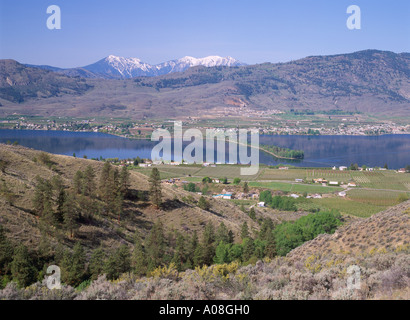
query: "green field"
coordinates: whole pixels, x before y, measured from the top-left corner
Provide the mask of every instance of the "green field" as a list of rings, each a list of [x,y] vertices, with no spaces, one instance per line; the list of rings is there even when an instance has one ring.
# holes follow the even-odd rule
[[[388,208],[388,206],[383,206],[372,204],[367,203],[363,203],[346,199],[335,197],[330,198],[316,199],[311,199],[311,201],[299,204],[298,207],[299,209],[308,210],[312,209],[329,210],[338,210],[342,214],[351,215],[364,218],[369,217],[374,214],[384,210]]]
[[[350,190],[347,194],[349,198],[357,202],[377,205],[384,206],[391,206],[395,205],[399,203],[398,199],[400,195],[405,195],[410,196],[410,193],[402,192],[388,191],[368,190],[360,189],[355,190]]]
[[[343,190],[343,188],[337,187],[326,187],[319,185],[308,185],[295,183],[275,182],[249,182],[249,186],[253,187],[264,188],[273,190],[277,190],[290,192],[303,193],[305,192],[310,193],[317,193],[322,194],[327,193],[331,193]]]

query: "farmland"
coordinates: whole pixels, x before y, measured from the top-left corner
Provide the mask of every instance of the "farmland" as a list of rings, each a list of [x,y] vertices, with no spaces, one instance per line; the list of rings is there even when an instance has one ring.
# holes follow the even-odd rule
[[[377,205],[382,206],[391,206],[395,205],[399,203],[399,196],[402,195],[409,197],[410,193],[403,192],[387,191],[383,191],[363,189],[358,189],[356,190],[350,190],[348,193],[348,197],[353,200],[357,202]]]
[[[187,165],[176,167],[168,165],[157,166],[163,179],[174,178],[178,177],[190,182],[201,183],[203,177],[219,178],[228,177],[228,185],[210,184],[208,189],[209,193],[220,193],[224,189],[233,192],[242,192],[242,184],[237,186],[232,184],[234,178],[239,177],[242,181],[247,181],[250,188],[254,190],[264,190],[279,191],[287,193],[295,193],[299,195],[308,194],[320,194],[324,195],[322,199],[306,199],[302,197],[298,199],[298,209],[307,211],[330,210],[338,210],[340,213],[360,217],[368,217],[389,207],[397,204],[410,196],[410,175],[405,173],[398,173],[392,170],[362,171],[356,171],[348,170],[344,171],[321,168],[290,168],[286,171],[269,167],[261,167],[257,175],[251,176],[240,176],[240,165],[218,165],[214,167],[203,167],[199,165]],[[336,181],[342,186],[325,186],[311,182],[319,177],[331,181]],[[150,174],[152,168],[138,168],[137,170],[146,175]],[[338,193],[344,190],[347,194],[342,198]],[[348,187],[349,183],[356,182],[356,187]],[[304,179],[301,183],[295,182],[295,179]]]
[[[319,194],[327,193],[331,193],[343,190],[343,188],[335,187],[326,187],[319,185],[309,185],[296,183],[274,182],[249,182],[249,186],[253,187],[264,188],[273,190],[277,190],[289,192],[302,193],[306,192],[309,193],[321,193]]]

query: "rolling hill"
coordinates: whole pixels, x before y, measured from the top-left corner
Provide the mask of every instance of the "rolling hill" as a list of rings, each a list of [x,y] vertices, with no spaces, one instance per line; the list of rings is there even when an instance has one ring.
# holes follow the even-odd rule
[[[250,227],[258,229],[258,225],[254,222],[235,205],[222,200],[209,199],[211,207],[209,211],[202,210],[194,204],[199,200],[198,194],[185,191],[181,188],[175,189],[163,184],[163,195],[164,207],[160,210],[156,210],[145,195],[143,199],[135,198],[126,200],[124,204],[124,212],[121,222],[111,215],[102,213],[97,215],[92,220],[81,224],[77,237],[71,239],[68,234],[58,236],[67,247],[72,247],[75,242],[81,240],[88,250],[94,249],[101,245],[108,249],[117,247],[121,244],[131,245],[133,241],[133,235],[137,229],[144,239],[155,222],[160,220],[164,225],[164,232],[169,233],[177,230],[187,235],[192,234],[196,230],[201,235],[205,225],[211,223],[217,226],[222,222],[238,237],[241,225],[245,220]],[[0,187],[4,181],[13,195],[13,200],[11,204],[0,192],[0,222],[15,243],[23,243],[33,250],[37,250],[41,240],[40,223],[38,217],[34,214],[32,202],[36,175],[48,180],[57,175],[61,177],[67,190],[72,190],[74,174],[79,170],[84,170],[89,164],[96,171],[97,181],[103,166],[102,162],[58,155],[49,155],[53,167],[48,167],[37,160],[42,152],[22,147],[0,144],[0,161],[7,164],[3,172],[0,171]],[[147,194],[149,189],[148,177],[136,171],[131,171],[130,184],[131,192]],[[57,234],[53,234],[50,241],[56,241]]]
[[[11,78],[5,71],[0,72],[0,104],[0,116],[14,113],[49,116],[94,116],[139,118],[172,118],[192,116],[211,117],[215,118],[231,114],[245,114],[249,111],[264,111],[268,113],[273,110],[300,110],[323,111],[334,110],[365,113],[373,115],[410,116],[410,54],[371,50],[329,56],[315,56],[285,63],[241,66],[192,67],[182,72],[171,73],[155,77],[139,77],[122,80],[87,79],[64,77],[56,73],[40,71],[35,81],[24,82],[17,85],[7,80]],[[33,94],[31,89],[33,85],[41,91],[48,92],[46,88],[52,84],[42,78],[58,77],[57,87],[75,86],[74,95],[61,89],[57,93]],[[13,61],[13,73],[16,78],[27,71],[17,63]],[[121,108],[106,108],[107,105],[114,106],[121,106]],[[15,92],[12,96],[5,94],[9,91]],[[84,73],[90,72],[82,68]]]

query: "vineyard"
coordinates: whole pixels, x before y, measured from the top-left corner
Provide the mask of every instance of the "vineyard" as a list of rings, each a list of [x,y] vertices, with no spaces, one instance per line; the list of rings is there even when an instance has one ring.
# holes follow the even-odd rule
[[[361,189],[357,190],[350,190],[348,193],[348,198],[358,202],[376,205],[381,206],[391,206],[395,205],[399,203],[399,195],[405,195],[410,196],[410,193],[390,191],[385,191],[381,192],[377,190],[366,190]]]
[[[366,172],[361,172],[351,171],[352,177],[354,181],[364,188],[383,189],[399,190],[404,191],[410,191],[410,174],[401,174],[390,171]]]
[[[291,169],[287,170],[271,169],[267,168],[262,171],[262,172],[258,178],[260,180],[278,180],[293,181],[296,179],[304,179],[306,176],[306,169]]]

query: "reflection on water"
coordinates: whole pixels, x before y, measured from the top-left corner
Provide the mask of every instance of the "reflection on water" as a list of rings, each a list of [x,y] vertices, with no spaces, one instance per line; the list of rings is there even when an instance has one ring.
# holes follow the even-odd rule
[[[386,162],[392,168],[400,168],[410,163],[410,135],[387,135],[374,137],[362,136],[260,136],[260,143],[295,149],[303,150],[305,154],[305,159],[301,161],[292,161],[281,159],[277,159],[266,153],[260,151],[260,163],[275,165],[281,163],[287,163],[298,166],[320,167],[337,165],[348,165],[352,163],[365,164],[369,166],[383,166]],[[150,158],[152,147],[157,143],[146,140],[132,140],[100,133],[52,131],[6,130],[0,130],[0,142],[18,141],[20,145],[57,154],[71,155],[75,153],[77,157],[99,158],[101,156],[105,158],[133,158],[138,156],[142,158]],[[228,147],[226,147],[226,158],[228,162]],[[164,160],[170,157],[164,154]],[[204,157],[207,152],[204,148]]]

